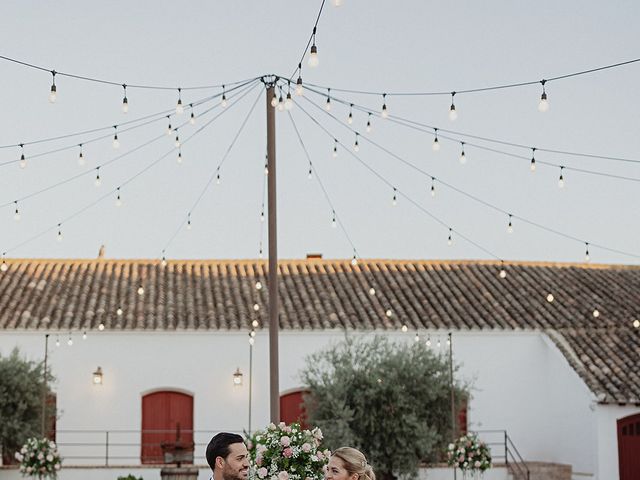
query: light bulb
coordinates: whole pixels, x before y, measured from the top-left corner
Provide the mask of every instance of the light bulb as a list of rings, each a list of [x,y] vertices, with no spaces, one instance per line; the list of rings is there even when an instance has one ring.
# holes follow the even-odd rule
[[[260,307],[258,303],[254,303],[253,308],[254,311],[259,311]]]
[[[116,313],[118,316],[122,316],[123,312],[123,309],[122,308],[118,308],[116,311]]]
[[[63,240],[63,236],[60,227],[60,223],[58,226],[57,239],[57,241],[60,242]]]
[[[502,267],[499,273],[500,278],[506,278],[507,274],[506,270],[503,268]]]
[[[260,215],[260,221],[263,222],[264,222],[265,218],[265,215],[263,210]]]
[[[435,151],[439,151],[440,149],[440,144],[437,136],[436,135],[432,144],[432,150]]]
[[[190,216],[189,216],[187,221],[187,225],[186,226],[187,230],[191,230],[192,228],[192,226]]]
[[[338,146],[337,139],[334,139],[334,145],[332,153],[332,156],[334,159],[338,157]]]
[[[144,288],[141,286],[139,286],[137,290],[137,294],[141,296],[142,295],[144,294]]]
[[[127,97],[126,96],[123,98],[122,107],[122,112],[126,114],[129,110],[129,106]]]
[[[426,341],[425,344],[429,349],[431,346],[431,341],[430,336],[428,336]]]
[[[451,121],[455,121],[457,119],[458,115],[454,104],[452,102],[449,112],[449,118]]]
[[[314,43],[311,47],[308,61],[308,65],[312,68],[318,67],[319,63],[319,59],[318,54],[317,47]]]
[[[165,257],[163,256],[162,260],[161,261],[161,265],[163,268],[167,266],[167,261]]]
[[[194,112],[192,111],[190,115],[190,119],[189,122],[191,125],[195,125],[196,121],[196,118]]]
[[[55,343],[56,347],[60,347],[60,341],[58,337],[56,337],[56,341]]]
[[[406,332],[408,331],[408,327],[406,325],[402,325],[401,330],[402,332]]]
[[[355,142],[354,143],[354,147],[353,147],[355,152],[358,152],[360,148],[359,149],[358,135],[356,134]]]
[[[465,164],[467,160],[466,155],[464,150],[464,146],[463,145],[462,150],[459,159],[460,164]]]
[[[349,125],[353,124],[353,116],[352,112],[353,104],[350,105],[350,110],[347,118],[347,122]]]
[[[5,272],[8,270],[8,264],[3,260],[2,264],[0,264],[0,271]]]
[[[184,108],[182,103],[181,94],[181,88],[178,88],[178,91],[179,97],[177,101],[176,108],[176,114],[180,115],[184,112]]]
[[[101,331],[103,331],[105,328],[104,324],[102,323],[101,322],[98,326],[98,330]]]
[[[70,346],[74,345],[73,344],[73,341],[71,337],[70,336],[67,342],[67,345]]]
[[[262,283],[259,281],[257,281],[255,285],[256,290],[261,290],[262,288]]]
[[[178,153],[177,159],[177,163],[181,164],[183,160],[182,158],[182,154],[180,150]]]
[[[332,0],[332,5],[336,7],[339,7],[343,5],[343,1],[341,0]]]
[[[56,72],[52,70],[52,84],[50,90],[49,96],[48,98],[50,103],[55,103],[57,99],[57,88],[55,84],[55,78]]]
[[[78,156],[78,165],[81,166],[85,165],[86,164],[86,160],[83,154],[83,152],[81,149]]]
[[[394,192],[392,200],[392,205],[395,206],[397,205],[397,192],[395,188],[394,187]]]
[[[558,186],[559,188],[563,188],[565,185],[565,183],[563,175],[563,168],[565,167],[561,167],[561,169],[558,181]]]
[[[169,120],[169,122],[166,131],[165,130],[166,135],[171,135],[172,133],[172,126],[170,122]],[[169,117],[166,118],[169,119]]]
[[[255,320],[255,318],[252,322],[252,326],[255,328],[259,326],[259,324],[258,320]]]
[[[308,171],[308,179],[311,180],[312,178],[312,168],[310,167]]]
[[[219,185],[221,181],[221,178],[219,173],[217,173],[216,178],[216,184]]]
[[[511,214],[510,216],[509,214],[509,220],[507,228],[507,232],[510,234],[513,233],[512,218]]]
[[[640,328],[640,320],[636,319],[633,322],[634,329],[635,328]]]
[[[374,296],[376,293],[376,291],[372,286],[369,290],[369,295]]]
[[[271,99],[271,101],[270,103],[273,108],[277,107],[278,103],[278,99],[276,94],[274,90],[274,93]]]
[[[369,113],[368,116],[366,127],[366,132],[369,133],[372,131],[371,118],[371,113]]]
[[[291,94],[292,93],[288,92],[286,97],[285,104],[285,109],[287,110],[291,110],[293,106],[293,102],[292,99]]]
[[[117,196],[115,203],[116,207],[121,207],[123,203],[120,194],[119,190]]]
[[[552,303],[554,300],[554,296],[550,293],[549,293],[546,298],[546,300],[550,303]]]
[[[284,100],[282,94],[280,94],[277,107],[278,111],[284,111],[285,107],[284,106]]]
[[[14,215],[14,219],[15,221],[19,221],[21,218],[21,216],[19,210],[17,206],[17,202],[14,202],[16,206],[15,209]]]
[[[20,160],[19,161],[19,165],[21,169],[22,169],[26,168],[27,164],[27,162],[26,158],[24,154],[21,154]]]
[[[391,318],[393,315],[393,314],[392,310],[388,309],[385,313],[387,317]]]
[[[120,144],[117,133],[113,135],[114,136],[112,144],[114,149],[118,149],[120,146]]]
[[[546,92],[543,91],[538,105],[538,109],[540,112],[544,112],[548,111],[549,107],[549,103],[548,101]]]
[[[356,266],[358,262],[357,263],[357,259],[355,255],[355,253],[351,260],[351,264],[352,266]]]
[[[295,92],[296,96],[302,96],[304,93],[303,85],[301,76],[299,76],[296,83]]]
[[[87,339],[87,335],[86,331],[84,331],[82,337],[83,340],[86,340]]]
[[[452,230],[450,227],[448,237],[448,244],[450,247],[453,243],[452,234]]]
[[[435,186],[435,178],[432,177],[432,181],[430,189],[431,196],[434,197],[435,197],[436,193]]]
[[[594,309],[592,315],[593,313],[593,317],[598,318],[600,315],[600,313],[598,309]]]
[[[386,103],[386,93],[384,93],[383,96],[383,103],[381,111],[381,114],[382,118],[388,118],[388,111]]]
[[[419,335],[420,334],[416,333],[414,339],[415,342],[418,342],[420,339]]]
[[[331,109],[331,99],[328,95],[325,104],[325,109],[326,111],[330,111]]]
[[[532,156],[530,163],[530,168],[531,172],[535,172],[536,168],[536,161],[534,156]]]
[[[249,344],[253,346],[255,342],[255,338],[251,337],[249,339]]]
[[[337,221],[335,212],[333,212],[332,223],[332,228],[337,228]]]
[[[99,166],[97,170],[96,168],[96,175],[95,182],[94,182],[96,187],[102,186],[101,185],[101,179],[99,173]]]
[[[179,137],[180,136],[176,135],[174,144],[176,148],[179,148],[181,145],[181,141],[180,143]]]
[[[587,264],[590,260],[589,247],[589,243],[585,243],[585,262],[587,262]]]
[[[440,348],[441,346],[441,342],[439,338],[437,341],[437,348]]]
[[[223,94],[221,101],[221,106],[222,108],[226,108],[228,106],[228,102],[225,94]]]

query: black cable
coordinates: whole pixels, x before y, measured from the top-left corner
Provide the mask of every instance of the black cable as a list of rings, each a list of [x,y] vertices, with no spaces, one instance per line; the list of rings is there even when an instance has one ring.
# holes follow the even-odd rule
[[[297,71],[301,70],[301,66],[304,60],[304,58],[308,50],[312,40],[315,39],[317,28],[326,0],[322,0],[322,2],[316,19],[313,27],[312,32],[306,45],[297,67],[293,72],[289,78],[291,82]]]
[[[388,92],[390,91],[380,92],[337,88],[331,87],[332,91],[357,94],[382,96],[384,93],[388,96],[449,96],[454,92],[457,94],[474,93],[533,85],[555,81],[605,70],[640,62],[640,58],[630,60],[581,71],[561,75],[540,80],[536,80],[506,84],[460,90],[452,89],[444,91],[406,92]],[[306,84],[307,85],[318,88],[326,89],[329,87],[311,83]]]

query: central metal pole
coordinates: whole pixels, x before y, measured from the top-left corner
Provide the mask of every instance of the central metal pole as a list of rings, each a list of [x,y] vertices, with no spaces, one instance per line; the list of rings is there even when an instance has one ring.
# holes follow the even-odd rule
[[[45,342],[44,365],[43,371],[42,406],[41,433],[41,437],[45,439],[46,431],[46,406],[48,389],[47,388],[47,371],[48,349],[48,341],[49,335],[48,332],[45,336]]]
[[[279,325],[278,268],[277,245],[277,239],[276,172],[276,145],[275,110],[270,103],[274,93],[274,84],[270,82],[267,86],[266,102],[267,128],[268,200],[268,239],[269,256],[268,261],[269,313],[269,349],[270,371],[270,421],[277,424],[280,420],[279,389],[279,364],[278,345]]]
[[[252,399],[252,374],[253,352],[253,343],[250,343],[253,341],[253,337],[250,337],[249,352],[249,395],[248,418],[248,432],[249,436],[251,435]]]

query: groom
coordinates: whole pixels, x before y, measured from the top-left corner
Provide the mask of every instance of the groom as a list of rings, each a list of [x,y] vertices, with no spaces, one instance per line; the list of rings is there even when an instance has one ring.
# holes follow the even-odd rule
[[[212,480],[246,480],[248,476],[249,466],[249,458],[247,449],[241,436],[233,433],[221,432],[214,436],[209,443],[206,450],[206,459],[213,473]]]

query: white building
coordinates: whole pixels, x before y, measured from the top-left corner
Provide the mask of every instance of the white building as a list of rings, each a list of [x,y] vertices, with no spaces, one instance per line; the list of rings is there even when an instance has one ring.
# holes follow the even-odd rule
[[[368,260],[353,266],[347,261],[310,260],[280,262],[280,384],[286,416],[296,404],[301,384],[297,375],[306,355],[350,335],[382,334],[412,342],[416,334],[445,351],[447,333],[452,332],[454,360],[461,364],[460,375],[474,384],[467,414],[469,430],[505,430],[525,460],[570,464],[575,479],[607,480],[640,478],[640,329],[632,323],[640,317],[640,267],[508,263],[502,279],[500,264],[486,262],[408,261]],[[0,354],[7,355],[16,345],[31,359],[42,360],[48,333],[48,363],[57,380],[54,386],[58,406],[57,435],[66,464],[129,465],[158,461],[159,445],[141,448],[141,444],[172,440],[178,422],[185,438],[196,442],[196,463],[203,463],[203,446],[217,430],[246,431],[262,427],[269,421],[266,261],[175,261],[164,267],[153,261],[96,260],[8,260],[9,270],[0,274]],[[497,461],[504,461],[504,433],[497,432],[493,451]],[[251,375],[249,335],[254,319],[257,323]],[[233,375],[237,368],[243,373],[242,386],[233,386]],[[93,384],[93,373],[101,367],[102,385]],[[16,471],[0,470],[0,478],[14,478]],[[252,387],[252,402],[249,408],[249,382]],[[160,435],[147,430],[168,429]]]

